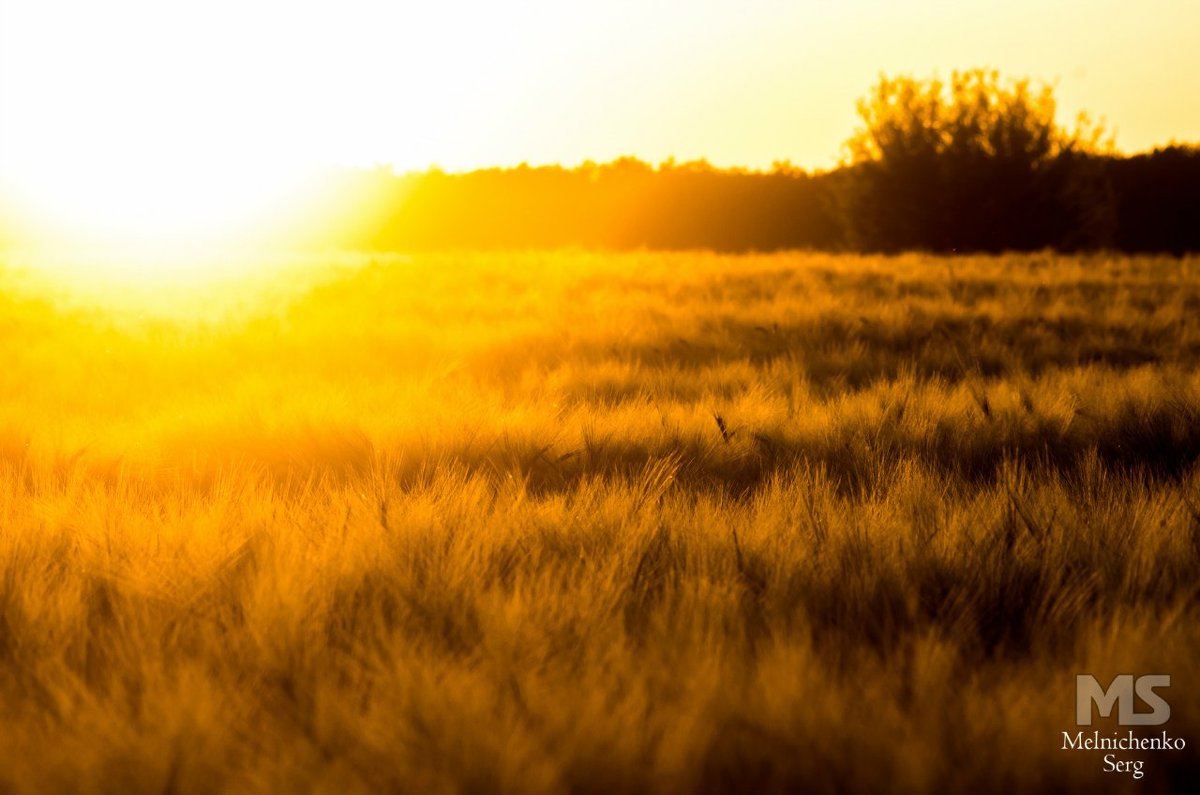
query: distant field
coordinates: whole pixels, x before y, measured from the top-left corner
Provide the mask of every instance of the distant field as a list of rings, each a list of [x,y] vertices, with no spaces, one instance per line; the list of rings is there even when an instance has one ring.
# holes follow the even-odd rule
[[[534,253],[377,259],[313,270],[274,303],[248,293],[230,318],[182,321],[54,304],[0,283],[0,792],[815,793],[1085,791],[1172,792],[1200,774],[1200,260],[1038,256],[977,258]],[[1075,732],[1075,674],[1170,673],[1171,722],[1137,731],[1185,738],[1186,750],[1117,754],[1145,761],[1144,779],[1102,771],[1103,752],[1062,751],[1063,731]]]

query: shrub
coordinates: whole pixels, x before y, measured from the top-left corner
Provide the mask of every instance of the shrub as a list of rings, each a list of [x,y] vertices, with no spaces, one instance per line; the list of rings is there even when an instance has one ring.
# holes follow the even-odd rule
[[[858,249],[892,251],[911,249],[996,251],[1007,249],[1030,250],[1049,246],[1072,249],[1107,244],[1114,226],[1115,207],[1101,155],[1111,147],[1102,127],[1081,116],[1072,130],[1056,125],[1052,87],[1023,80],[1002,80],[995,70],[954,71],[949,82],[884,76],[857,107],[864,125],[845,144],[850,167],[842,183],[839,202],[849,243]]]

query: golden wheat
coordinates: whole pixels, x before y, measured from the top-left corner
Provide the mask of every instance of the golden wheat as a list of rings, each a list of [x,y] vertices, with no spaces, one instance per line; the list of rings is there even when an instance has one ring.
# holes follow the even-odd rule
[[[1195,260],[1038,256],[958,258],[554,253],[388,257],[305,271],[306,287],[285,300],[242,295],[222,319],[157,317],[31,297],[10,270],[0,301],[4,354],[0,391],[0,792],[834,792],[1174,790],[1200,773],[1193,750],[1156,755],[1142,781],[1100,772],[1098,759],[1061,751],[1061,731],[1073,728],[1075,673],[1170,672],[1171,733],[1200,744],[1200,466],[1200,271]]]

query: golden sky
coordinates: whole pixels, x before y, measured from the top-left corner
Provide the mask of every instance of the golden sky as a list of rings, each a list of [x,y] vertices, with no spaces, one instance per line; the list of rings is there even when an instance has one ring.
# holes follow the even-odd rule
[[[116,181],[126,185],[119,201],[145,202],[122,211],[154,213],[156,186],[188,180],[197,217],[217,203],[228,210],[231,183],[238,186],[236,201],[252,202],[302,165],[389,163],[401,171],[435,164],[454,170],[485,165],[605,160],[628,153],[650,160],[706,158],[719,165],[767,166],[783,158],[812,169],[832,166],[856,123],[854,104],[881,72],[924,76],[976,65],[1056,81],[1062,120],[1085,108],[1116,126],[1118,149],[1135,152],[1172,139],[1200,139],[1200,3],[1168,0],[1064,2],[902,2],[775,0],[448,2],[257,0],[79,0],[0,0],[0,175],[34,193],[68,190],[93,209]]]

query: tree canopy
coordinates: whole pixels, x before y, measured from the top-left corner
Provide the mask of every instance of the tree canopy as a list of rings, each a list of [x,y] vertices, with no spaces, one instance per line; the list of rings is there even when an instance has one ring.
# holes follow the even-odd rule
[[[1072,130],[1058,126],[1052,87],[1022,79],[1002,80],[997,71],[978,69],[953,73],[949,81],[883,76],[857,107],[863,124],[846,143],[848,167],[840,196],[849,240],[853,247],[878,250],[992,250],[1103,245],[1114,206],[1099,157],[1112,149],[1103,127],[1081,115]]]

